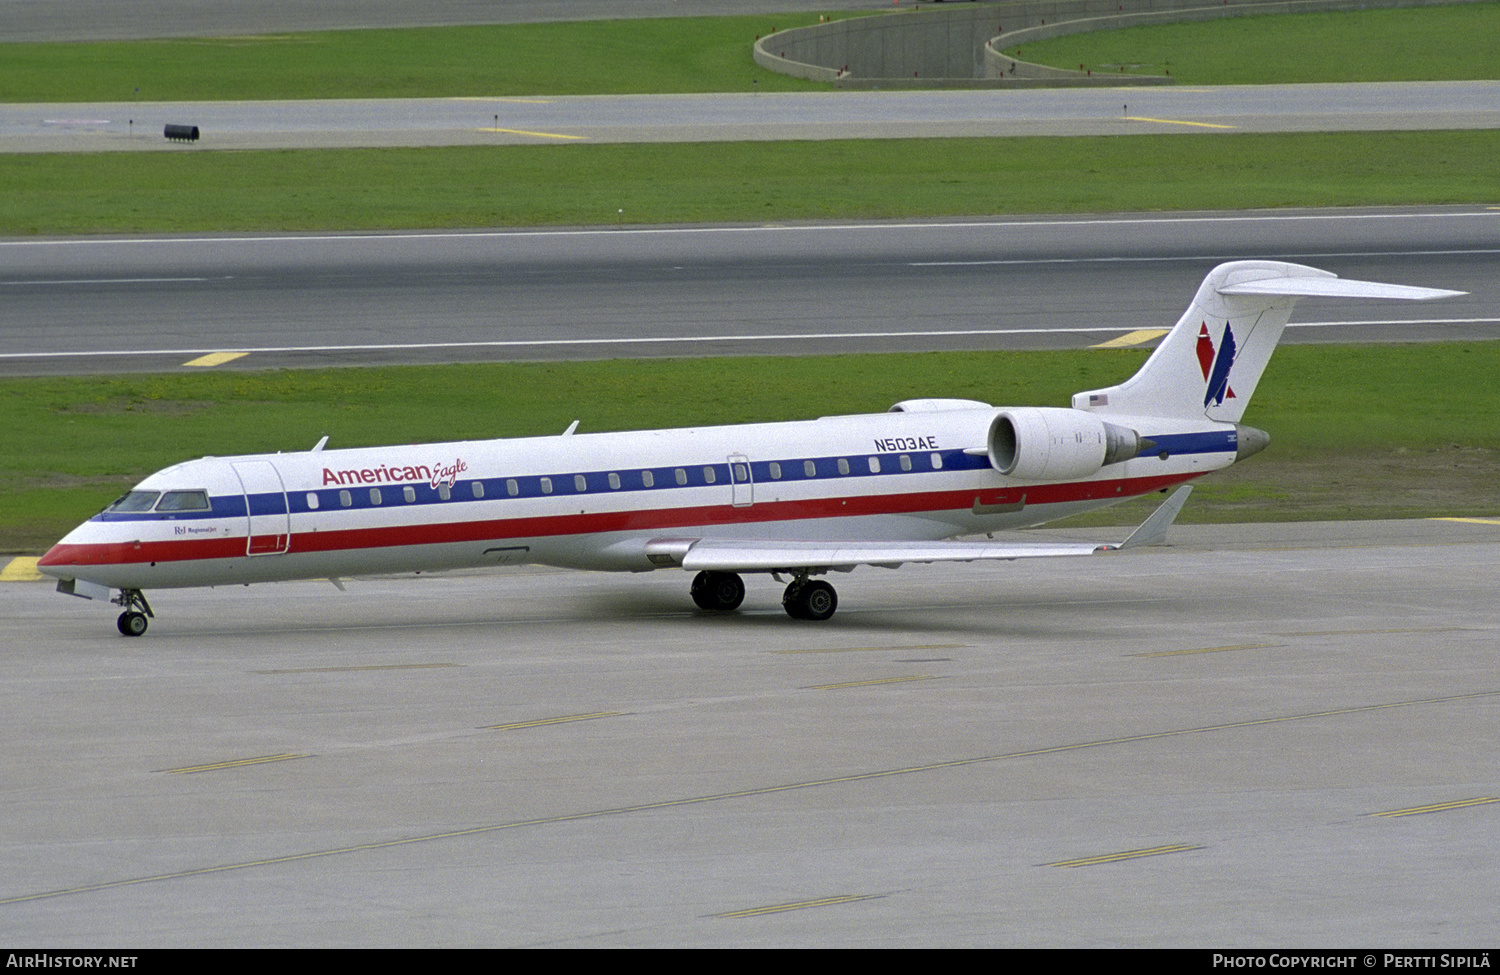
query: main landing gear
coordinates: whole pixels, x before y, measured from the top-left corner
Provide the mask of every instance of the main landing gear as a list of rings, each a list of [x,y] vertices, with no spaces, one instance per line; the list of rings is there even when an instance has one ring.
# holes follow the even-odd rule
[[[117,620],[117,627],[122,635],[136,637],[143,635],[148,627],[148,618],[154,618],[154,614],[140,589],[124,589],[111,602],[124,608]]]
[[[837,593],[828,582],[808,579],[807,572],[798,572],[783,594],[782,605],[788,615],[795,619],[818,621],[826,620],[833,616],[837,607]],[[731,572],[703,571],[695,577],[690,588],[690,593],[696,605],[705,610],[727,612],[738,608],[744,600],[745,586],[739,575]]]
[[[799,576],[785,590],[782,602],[784,610],[794,619],[817,621],[827,620],[833,616],[837,607],[837,597],[835,589],[829,583],[819,580],[807,580],[805,576]]]
[[[690,594],[696,605],[705,610],[730,612],[740,606],[745,594],[745,586],[739,575],[729,572],[704,571],[697,574],[690,587]]]

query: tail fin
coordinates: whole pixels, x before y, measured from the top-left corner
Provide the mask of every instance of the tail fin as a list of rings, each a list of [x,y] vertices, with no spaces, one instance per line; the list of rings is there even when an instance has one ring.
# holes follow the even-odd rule
[[[1297,298],[1313,296],[1426,300],[1463,294],[1459,292],[1341,279],[1328,272],[1296,264],[1262,261],[1239,261],[1219,265],[1208,274],[1187,311],[1136,374],[1118,386],[1074,394],[1072,407],[1097,413],[1192,418],[1205,416],[1214,421],[1239,422],[1282,333]]]

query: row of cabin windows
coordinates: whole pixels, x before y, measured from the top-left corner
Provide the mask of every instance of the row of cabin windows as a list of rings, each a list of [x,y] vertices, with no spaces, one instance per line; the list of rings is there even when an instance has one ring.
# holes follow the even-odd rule
[[[750,479],[749,464],[736,462],[731,465],[732,478],[738,483],[748,483]],[[544,476],[539,479],[539,489],[543,495],[551,495],[554,489],[552,478]],[[579,474],[573,476],[574,492],[585,493],[588,487],[585,475]],[[652,488],[655,484],[654,471],[640,470],[641,483],[644,488]],[[613,490],[621,489],[623,483],[619,473],[611,472],[607,474],[608,487]],[[705,485],[717,482],[716,468],[710,465],[702,468]],[[770,475],[773,480],[783,479],[782,463],[773,461],[768,464]],[[480,500],[486,495],[483,481],[471,481],[472,496]],[[507,494],[512,497],[520,495],[519,481],[512,478],[505,481]],[[805,478],[817,477],[816,463],[810,459],[802,463]],[[686,469],[678,468],[673,472],[676,485],[685,486],[689,482]],[[848,458],[838,458],[836,464],[839,475],[848,475],[852,469]],[[911,456],[903,453],[898,459],[899,468],[907,473],[913,469]],[[879,456],[869,456],[867,460],[868,471],[873,474],[882,470]],[[371,505],[383,504],[381,488],[370,488],[369,496]],[[352,507],[352,496],[350,491],[342,490],[338,493],[342,507]],[[442,483],[437,489],[440,500],[450,500],[452,491],[448,485]],[[409,503],[416,501],[415,489],[409,485],[402,488],[404,500]],[[941,454],[932,453],[930,459],[933,469],[941,469],[943,465]],[[317,494],[309,491],[307,498],[309,508],[318,508]]]
[[[206,491],[130,491],[105,509],[114,512],[165,512],[210,510],[210,500]],[[737,483],[748,483],[750,478],[749,464],[734,461],[731,465],[731,477]],[[642,488],[652,488],[655,484],[655,476],[652,470],[640,470]],[[585,493],[588,487],[585,475],[579,474],[573,476],[574,492]],[[369,488],[369,503],[373,506],[381,505],[384,500],[381,488]],[[717,474],[715,466],[703,466],[704,484],[716,484]],[[768,466],[771,480],[783,479],[782,463],[771,461]],[[673,475],[676,485],[685,486],[689,482],[686,468],[676,468]],[[486,495],[483,481],[471,481],[471,492],[474,498],[481,499]],[[606,475],[610,490],[622,488],[621,475],[615,471]],[[416,502],[416,488],[408,485],[401,488],[403,500],[408,503]],[[517,479],[506,479],[506,491],[511,498],[519,495],[520,487]],[[848,475],[852,469],[848,458],[838,458],[836,464],[839,475]],[[807,459],[802,465],[805,478],[817,477],[816,463]],[[346,508],[354,504],[351,490],[339,490],[339,503]],[[873,474],[881,472],[880,457],[870,455],[867,459],[868,470]],[[551,477],[541,477],[540,492],[546,496],[554,492]],[[902,454],[897,458],[901,471],[912,471],[911,455]],[[440,484],[436,490],[442,501],[451,500],[452,490],[448,484]],[[318,509],[319,501],[317,492],[308,492],[306,498],[309,509]],[[930,459],[933,469],[942,469],[942,455],[933,452]]]

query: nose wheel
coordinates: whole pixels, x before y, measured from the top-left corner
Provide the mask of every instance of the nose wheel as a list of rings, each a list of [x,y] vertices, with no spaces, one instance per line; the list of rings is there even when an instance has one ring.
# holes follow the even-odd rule
[[[137,589],[121,590],[119,597],[113,598],[112,603],[123,607],[125,611],[121,613],[117,620],[117,628],[122,635],[132,637],[142,636],[148,630],[148,618],[154,618],[154,614],[142,592]]]

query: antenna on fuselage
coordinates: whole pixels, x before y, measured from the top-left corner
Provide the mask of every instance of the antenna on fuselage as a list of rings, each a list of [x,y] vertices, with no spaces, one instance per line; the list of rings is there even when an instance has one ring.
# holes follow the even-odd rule
[[[574,434],[581,421],[576,419],[566,428],[566,429],[560,436],[570,436]]]
[[[322,451],[324,447],[330,439],[326,434],[311,448],[311,452],[317,452]]]

